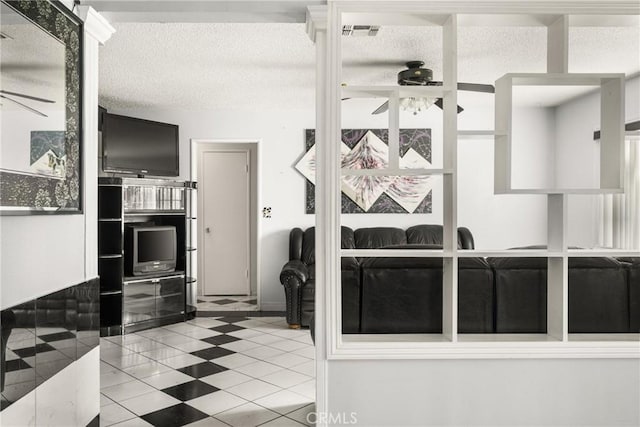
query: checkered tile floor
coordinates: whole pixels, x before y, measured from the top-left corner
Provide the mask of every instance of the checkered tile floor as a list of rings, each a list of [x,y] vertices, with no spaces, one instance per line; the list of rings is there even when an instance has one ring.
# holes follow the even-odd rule
[[[225,317],[199,317],[187,322],[126,335],[101,339],[101,403],[100,426],[233,426],[239,427],[262,426],[308,426],[307,415],[315,409],[314,349],[308,330],[290,330],[282,317]]]
[[[257,296],[198,296],[197,303],[198,307],[198,311],[258,311],[257,302]]]

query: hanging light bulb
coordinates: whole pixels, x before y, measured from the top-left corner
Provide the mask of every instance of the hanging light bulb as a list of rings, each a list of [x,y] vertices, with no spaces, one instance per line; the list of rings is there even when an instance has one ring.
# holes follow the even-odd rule
[[[400,101],[400,107],[405,111],[409,111],[416,115],[420,112],[427,109],[436,102],[437,98],[415,97],[410,97],[404,98]]]

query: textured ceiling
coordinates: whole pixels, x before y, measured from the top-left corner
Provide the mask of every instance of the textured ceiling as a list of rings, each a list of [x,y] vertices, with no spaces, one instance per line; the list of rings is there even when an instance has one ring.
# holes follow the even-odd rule
[[[306,35],[303,24],[173,23],[116,23],[116,34],[100,50],[100,102],[107,108],[169,107],[199,110],[219,108],[270,108],[274,107],[313,108],[315,85],[314,71],[315,47]],[[347,85],[366,84],[395,85],[396,74],[407,60],[422,60],[433,70],[436,81],[442,78],[442,36],[440,27],[383,27],[377,37],[343,37],[344,70],[342,79]],[[458,37],[459,52],[458,81],[482,83],[492,83],[506,72],[544,72],[546,59],[546,29],[542,27],[460,27]],[[570,72],[623,72],[629,75],[640,71],[640,29],[636,27],[570,27]],[[523,95],[522,103],[528,105],[549,105],[574,95],[573,91],[563,91],[561,97],[551,96],[535,99],[535,92]],[[460,94],[469,103],[490,103],[492,96],[484,94]]]

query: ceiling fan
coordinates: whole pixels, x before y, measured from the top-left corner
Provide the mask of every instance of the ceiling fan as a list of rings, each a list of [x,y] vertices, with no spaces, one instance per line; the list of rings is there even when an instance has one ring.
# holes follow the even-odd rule
[[[12,92],[0,89],[0,98],[4,99],[13,103],[33,113],[43,117],[48,117],[47,115],[11,97],[18,97],[44,103],[55,103],[55,101],[15,92]]]
[[[443,81],[433,81],[433,73],[431,69],[422,68],[424,61],[410,61],[406,63],[407,69],[403,70],[399,72],[397,81],[400,86],[443,86]],[[406,109],[413,109],[414,114],[433,105],[435,105],[441,109],[443,108],[443,98],[405,98],[401,100],[401,106]],[[493,85],[472,83],[458,83],[457,88],[459,90],[489,93],[495,93],[495,89]],[[389,106],[389,102],[387,101],[371,113],[373,114],[379,114],[388,110]],[[457,105],[457,113],[463,112],[463,108]]]

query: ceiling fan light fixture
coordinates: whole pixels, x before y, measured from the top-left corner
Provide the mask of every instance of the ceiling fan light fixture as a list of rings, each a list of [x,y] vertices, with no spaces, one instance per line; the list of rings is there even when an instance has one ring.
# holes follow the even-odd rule
[[[432,106],[437,100],[437,98],[419,97],[409,97],[407,98],[402,98],[400,101],[400,108],[404,111],[408,111],[413,113],[414,116]]]
[[[380,28],[380,26],[366,25],[343,25],[342,30],[342,36],[368,36],[372,37],[377,35]]]

